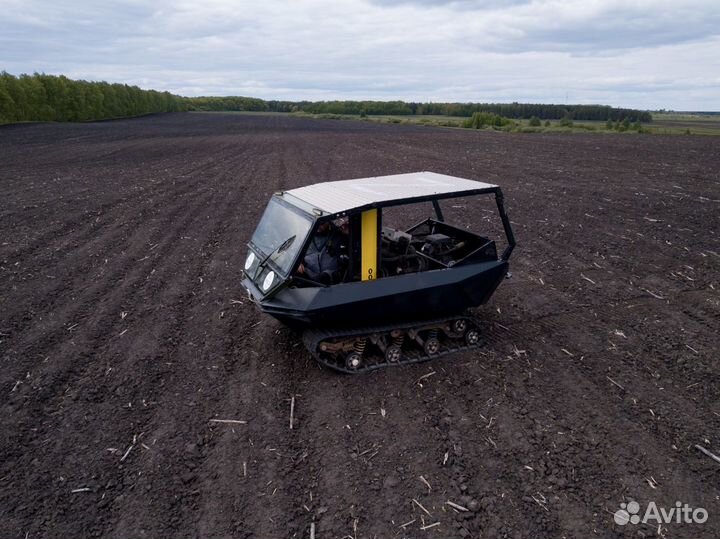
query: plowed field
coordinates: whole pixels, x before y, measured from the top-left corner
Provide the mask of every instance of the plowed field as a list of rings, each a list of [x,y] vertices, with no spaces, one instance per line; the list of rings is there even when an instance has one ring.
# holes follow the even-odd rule
[[[312,523],[317,538],[462,537],[720,537],[720,465],[694,445],[720,455],[720,139],[714,137],[508,134],[273,116],[180,114],[100,123],[0,127],[0,538],[309,537]],[[239,283],[247,242],[272,192],[314,182],[428,170],[501,184],[519,244],[510,263],[513,277],[502,284],[489,304],[477,310],[489,343],[479,351],[361,376],[342,376],[319,367],[304,349],[297,334],[260,313],[245,299]],[[615,524],[613,514],[630,500],[671,509],[677,501],[708,510],[705,524]],[[295,424],[289,428],[290,400],[295,397]]]

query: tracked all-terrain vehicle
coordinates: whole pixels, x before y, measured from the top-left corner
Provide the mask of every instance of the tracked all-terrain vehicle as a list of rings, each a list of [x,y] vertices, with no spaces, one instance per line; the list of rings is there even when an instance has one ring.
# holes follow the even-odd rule
[[[339,371],[355,373],[387,366],[414,363],[482,345],[480,326],[465,310],[486,302],[509,271],[509,259],[516,242],[504,208],[502,190],[496,185],[428,172],[379,177],[320,183],[273,194],[249,244],[242,284],[260,309],[285,323],[303,329],[303,340],[310,353],[321,363]],[[495,241],[445,221],[440,203],[446,199],[493,195],[508,243],[499,257]],[[383,226],[383,213],[391,208],[423,202],[433,204],[434,215],[403,229]]]

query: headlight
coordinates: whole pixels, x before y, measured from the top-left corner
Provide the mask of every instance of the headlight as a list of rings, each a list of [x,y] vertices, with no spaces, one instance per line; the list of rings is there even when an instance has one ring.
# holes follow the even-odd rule
[[[274,271],[269,271],[271,272],[268,272],[263,281],[262,287],[263,291],[267,291],[272,285],[274,281],[275,275]]]
[[[251,251],[248,255],[246,259],[244,267],[246,271],[250,269],[255,261],[255,254]]]

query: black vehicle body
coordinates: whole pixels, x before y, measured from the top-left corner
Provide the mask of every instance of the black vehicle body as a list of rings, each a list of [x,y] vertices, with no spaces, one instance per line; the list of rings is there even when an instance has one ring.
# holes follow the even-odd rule
[[[372,320],[372,324],[389,324],[396,322],[419,319],[419,306],[436,317],[449,315],[486,302],[506,275],[508,268],[507,261],[487,261],[456,268],[451,271],[436,270],[381,279],[369,286],[364,282],[344,283],[327,287],[311,288],[289,288],[267,300],[260,300],[258,304],[264,312],[291,326],[306,325],[329,327],[338,326],[356,326],[364,320]],[[260,295],[259,289],[251,282],[243,282],[255,299]]]
[[[276,193],[271,200],[255,235],[250,243],[243,284],[252,300],[266,313],[292,326],[357,327],[398,323],[430,316],[435,317],[451,315],[487,302],[508,272],[510,256],[516,243],[504,206],[502,192],[499,186],[463,180],[462,189],[454,190],[452,180],[462,180],[431,173],[416,173],[435,182],[448,182],[440,192],[388,197],[384,200],[366,200],[369,196],[363,192],[362,204],[354,207],[349,202],[339,212],[312,205],[313,197],[296,195],[292,191]],[[333,283],[312,282],[297,273],[313,236],[323,225],[339,218],[347,218],[349,225],[345,278]],[[445,222],[440,205],[441,200],[475,195],[494,196],[507,241],[504,251],[498,256],[495,241]],[[431,201],[436,215],[402,231],[382,229],[382,208]],[[298,222],[279,233],[274,233],[273,224],[288,217]],[[376,247],[376,267],[366,261],[375,241]],[[384,178],[399,178],[394,182],[414,180],[412,174]],[[261,230],[271,230],[263,236]]]

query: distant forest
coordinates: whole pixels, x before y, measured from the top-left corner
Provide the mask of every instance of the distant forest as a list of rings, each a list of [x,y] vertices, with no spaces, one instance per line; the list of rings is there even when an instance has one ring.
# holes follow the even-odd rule
[[[618,108],[602,105],[574,105],[502,103],[421,103],[398,101],[283,101],[244,97],[198,97],[188,98],[153,90],[143,90],[136,86],[70,79],[66,77],[41,74],[14,76],[3,71],[0,75],[0,123],[31,121],[85,121],[137,116],[152,113],[186,111],[239,111],[302,112],[314,114],[379,115],[439,115],[471,118],[475,113],[492,113],[505,118],[517,119],[566,120],[580,120],[652,122],[651,112],[632,109]]]
[[[295,102],[289,101],[264,100],[245,97],[198,97],[186,99],[188,109],[202,111],[256,111],[279,112],[304,112],[314,114],[385,115],[437,115],[463,117],[470,117],[476,112],[490,112],[507,118],[518,119],[528,119],[535,117],[544,120],[555,120],[564,119],[577,120],[620,121],[627,119],[632,122],[652,122],[651,112],[633,109],[617,108],[604,105],[567,105],[510,103],[506,104],[494,103],[421,103],[397,101],[322,101],[318,102],[304,101]]]
[[[78,80],[72,80],[65,77],[40,74],[15,76],[2,71],[0,75],[0,123],[7,123],[29,121],[84,121],[136,116],[152,113],[186,110],[184,99],[169,93],[141,89],[135,86]]]

